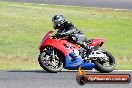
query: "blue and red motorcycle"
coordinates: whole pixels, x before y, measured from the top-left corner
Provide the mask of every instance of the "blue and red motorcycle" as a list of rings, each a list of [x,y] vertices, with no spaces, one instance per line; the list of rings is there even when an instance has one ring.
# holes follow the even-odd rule
[[[93,51],[88,51],[80,46],[76,44],[72,43],[68,41],[67,40],[68,36],[52,36],[50,35],[54,32],[52,31],[50,31],[46,33],[46,34],[43,38],[41,43],[40,44],[39,51],[40,49],[40,54],[38,60],[41,67],[49,72],[58,72],[62,70],[62,68],[68,69],[71,70],[78,70],[78,69],[80,66],[87,70],[92,70],[94,67],[97,71],[105,73],[112,72],[114,70],[115,66],[115,60],[113,56],[107,51],[100,49],[100,48],[103,44],[106,41],[103,39],[92,39],[88,45],[89,47],[93,47],[92,50]]]

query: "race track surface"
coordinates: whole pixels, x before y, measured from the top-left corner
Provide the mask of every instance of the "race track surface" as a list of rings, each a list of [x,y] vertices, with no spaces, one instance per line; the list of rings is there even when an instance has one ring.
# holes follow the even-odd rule
[[[49,73],[45,71],[37,70],[39,71],[0,71],[0,88],[130,88],[132,87],[132,83],[126,84],[86,84],[82,87],[83,86],[78,85],[75,79],[76,79],[76,76],[77,72],[66,72],[62,71],[64,72],[54,73]],[[132,77],[132,71],[115,71],[111,73],[116,74],[114,73],[122,74],[130,74]],[[94,73],[98,74],[98,72],[92,71],[87,72],[90,73]]]
[[[77,72],[65,72],[53,73],[49,73],[45,71],[38,70],[36,71],[0,71],[0,88],[131,88],[132,86],[132,82],[128,84],[86,84],[82,87],[76,83],[76,76]],[[1,1],[7,1],[24,2],[36,3],[47,4],[65,5],[75,6],[79,6],[96,7],[111,8],[128,9],[132,9],[132,0],[0,0]],[[113,74],[117,73],[118,74],[130,74],[132,77],[132,71],[114,71]],[[96,72],[91,71],[88,73],[95,73],[99,74]]]
[[[132,0],[0,0],[3,1],[9,1],[22,2],[37,3],[46,4],[50,4],[63,5],[78,6],[94,7],[109,8],[124,9],[132,9]]]

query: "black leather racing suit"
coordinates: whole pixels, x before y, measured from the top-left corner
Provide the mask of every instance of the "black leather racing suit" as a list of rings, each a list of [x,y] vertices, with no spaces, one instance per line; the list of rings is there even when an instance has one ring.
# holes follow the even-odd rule
[[[86,37],[85,36],[81,31],[77,30],[76,26],[75,28],[74,26],[71,22],[67,21],[66,20],[63,24],[62,23],[60,27],[56,27],[55,29],[59,29],[56,34],[57,35],[68,35],[69,36],[68,41],[70,41],[70,42],[78,44],[84,48],[87,49],[87,45],[88,41]]]

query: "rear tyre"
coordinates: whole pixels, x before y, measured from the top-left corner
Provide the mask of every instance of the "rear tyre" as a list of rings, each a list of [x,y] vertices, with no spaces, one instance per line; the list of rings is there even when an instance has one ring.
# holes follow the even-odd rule
[[[102,73],[107,73],[111,72],[115,69],[116,63],[115,64],[115,59],[108,51],[102,50],[102,54],[103,53],[108,57],[106,62],[105,60],[104,62],[105,59],[103,58],[98,58],[95,60],[92,61],[94,62],[96,66],[95,67],[96,70]],[[108,66],[104,66],[105,63],[106,65],[106,63],[110,65]],[[102,59],[103,61],[100,60]]]
[[[49,72],[55,73],[61,71],[63,67],[63,62],[61,57],[59,55],[61,54],[57,51],[59,50],[57,50],[52,47],[45,47],[44,51],[40,54],[38,60],[41,67],[45,70]]]

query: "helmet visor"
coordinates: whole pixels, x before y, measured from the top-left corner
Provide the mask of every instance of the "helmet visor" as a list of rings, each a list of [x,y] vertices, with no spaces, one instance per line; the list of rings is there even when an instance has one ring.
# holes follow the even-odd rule
[[[62,24],[61,23],[63,22],[60,20],[55,20],[53,21],[54,25]]]

